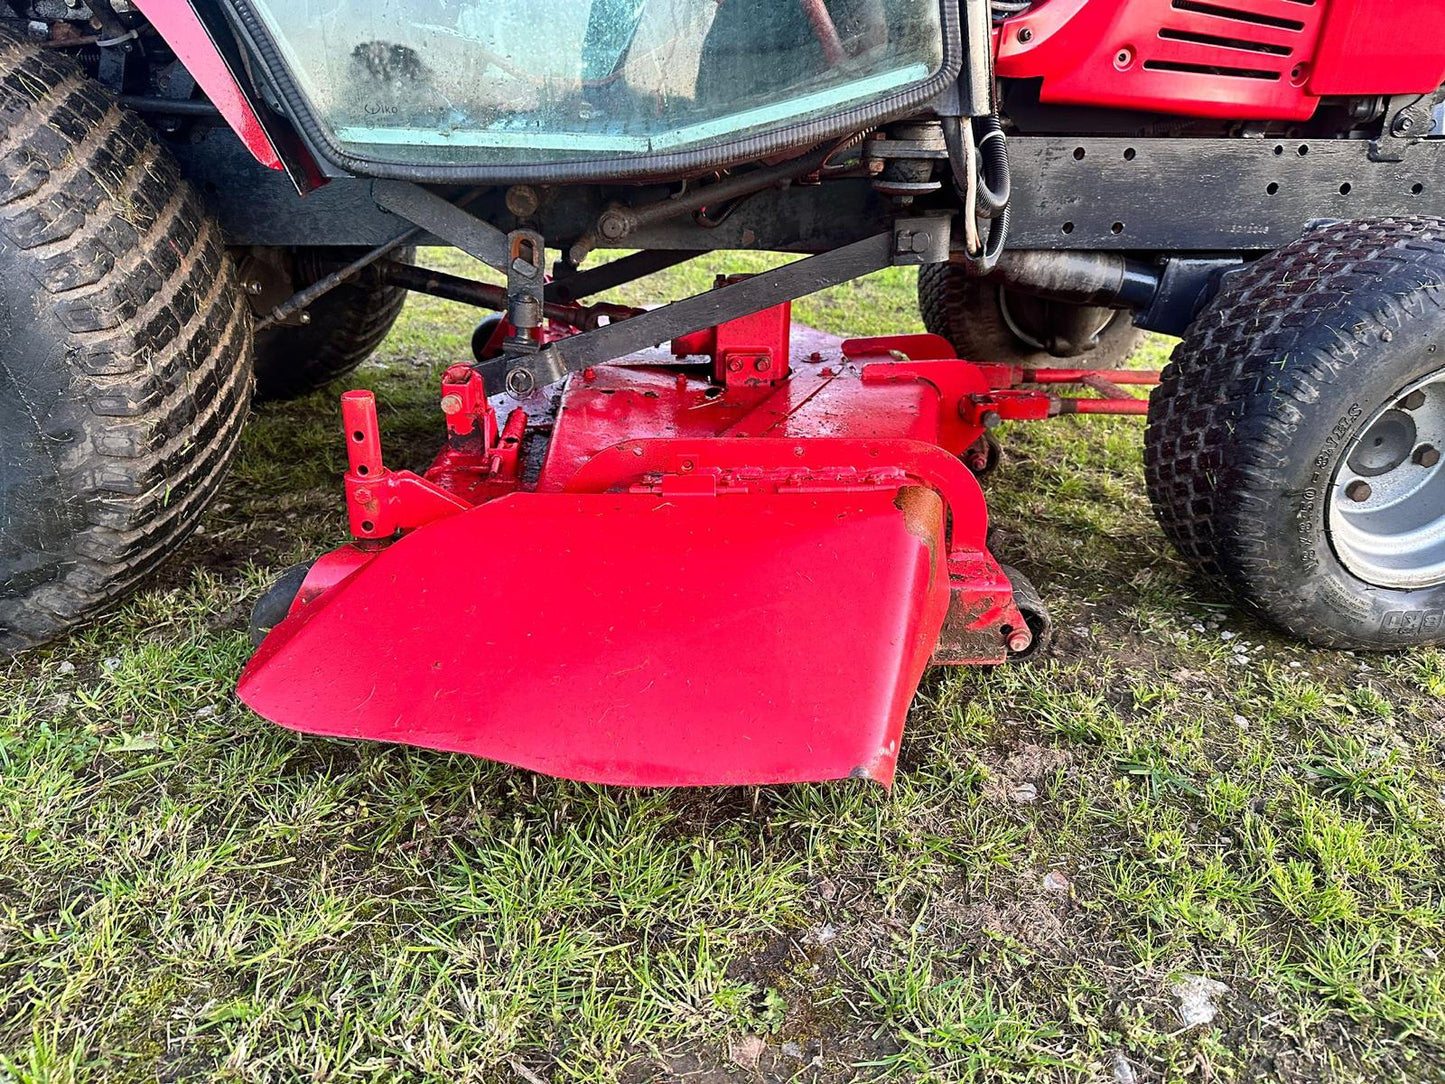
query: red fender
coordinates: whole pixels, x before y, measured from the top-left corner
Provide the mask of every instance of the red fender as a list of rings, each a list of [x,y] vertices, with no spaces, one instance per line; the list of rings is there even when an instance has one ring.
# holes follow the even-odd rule
[[[268,168],[279,170],[285,168],[280,155],[226,64],[214,40],[189,3],[178,0],[136,0],[136,5],[161,35],[257,161]]]

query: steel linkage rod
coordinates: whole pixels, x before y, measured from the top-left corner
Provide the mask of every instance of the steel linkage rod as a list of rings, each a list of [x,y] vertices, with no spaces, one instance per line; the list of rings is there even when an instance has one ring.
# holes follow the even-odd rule
[[[557,381],[570,372],[604,364],[641,349],[846,282],[891,265],[894,255],[894,233],[884,233],[730,284],[546,346],[533,354],[505,356],[479,365],[490,395],[504,390],[521,397],[536,388]],[[947,234],[947,222],[935,227]]]
[[[642,250],[585,270],[571,269],[554,275],[545,290],[550,301],[573,302],[637,280],[693,259],[703,254],[701,250]]]
[[[255,324],[255,331],[262,331],[301,312],[320,297],[350,280],[368,267],[421,235],[423,231],[418,228],[411,228],[299,292],[269,312]]]
[[[504,312],[508,309],[509,299],[506,288],[392,260],[381,260],[371,270],[371,275],[378,284],[395,287],[489,310]],[[603,318],[610,320],[623,320],[637,315],[644,310],[627,306],[605,303],[589,305],[548,301],[543,305],[543,314],[548,320],[584,331],[600,326]]]

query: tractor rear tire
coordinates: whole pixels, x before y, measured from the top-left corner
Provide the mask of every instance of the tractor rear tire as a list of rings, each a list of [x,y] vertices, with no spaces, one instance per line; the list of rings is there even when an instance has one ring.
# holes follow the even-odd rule
[[[1445,643],[1445,472],[1440,445],[1445,442],[1445,218],[1400,218],[1323,225],[1230,276],[1180,344],[1151,400],[1146,442],[1146,479],[1155,511],[1167,536],[1195,569],[1228,583],[1242,601],[1271,623],[1315,645],[1373,651]]]
[[[306,309],[307,323],[275,325],[256,334],[257,399],[288,400],[316,391],[354,370],[375,351],[391,330],[405,303],[408,291],[397,287],[344,284],[321,296]],[[342,266],[367,252],[360,248],[301,248],[288,253],[292,290],[303,290],[329,273],[330,265]],[[412,262],[415,251],[412,247],[398,250],[393,257],[403,262]]]
[[[1076,358],[1089,368],[1116,369],[1124,365],[1143,343],[1147,333],[1133,326],[1129,311],[1048,301],[1018,293],[968,275],[962,266],[946,263],[921,266],[918,283],[919,309],[927,331],[949,340],[963,359],[1037,367],[1056,365],[1061,357]],[[1098,328],[1092,349],[1080,347],[1052,355],[1045,346],[1064,317],[1073,322],[1082,318],[1091,330]]]
[[[0,656],[42,643],[115,601],[142,580],[190,533],[227,470],[248,412],[252,380],[251,320],[221,233],[148,127],[69,60],[0,28],[0,564]]]

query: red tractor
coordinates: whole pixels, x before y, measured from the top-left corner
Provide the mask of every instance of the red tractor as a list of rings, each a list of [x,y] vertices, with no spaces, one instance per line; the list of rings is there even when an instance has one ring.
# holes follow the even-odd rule
[[[256,649],[239,694],[268,719],[300,730],[464,751],[567,777],[625,784],[705,784],[892,777],[907,706],[925,666],[1021,659],[1047,638],[1048,612],[1033,588],[989,553],[983,489],[1000,421],[1147,411],[1147,484],[1162,527],[1186,557],[1276,626],[1320,646],[1413,648],[1445,639],[1445,6],[1431,0],[195,0],[0,0],[0,648],[13,652],[51,639],[140,583],[193,526],[233,455],[253,395],[292,396],[337,380],[378,345],[411,290],[495,311],[442,380],[443,446],[424,473],[389,468],[369,392],[342,396],[350,544],[290,572],[256,605]],[[790,301],[891,265],[917,265],[924,334],[840,342],[790,326]],[[801,258],[646,311],[591,300],[665,267],[721,249],[771,249]],[[413,266],[417,244],[452,244],[506,276],[497,286]],[[1183,336],[1162,375],[1117,368],[1145,329]]]

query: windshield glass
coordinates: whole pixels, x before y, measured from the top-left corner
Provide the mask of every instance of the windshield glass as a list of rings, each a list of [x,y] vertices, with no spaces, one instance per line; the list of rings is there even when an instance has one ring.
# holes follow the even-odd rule
[[[313,112],[343,149],[357,156],[423,164],[532,164],[679,152],[779,128],[885,98],[933,76],[942,66],[943,40],[938,0],[252,0]]]

